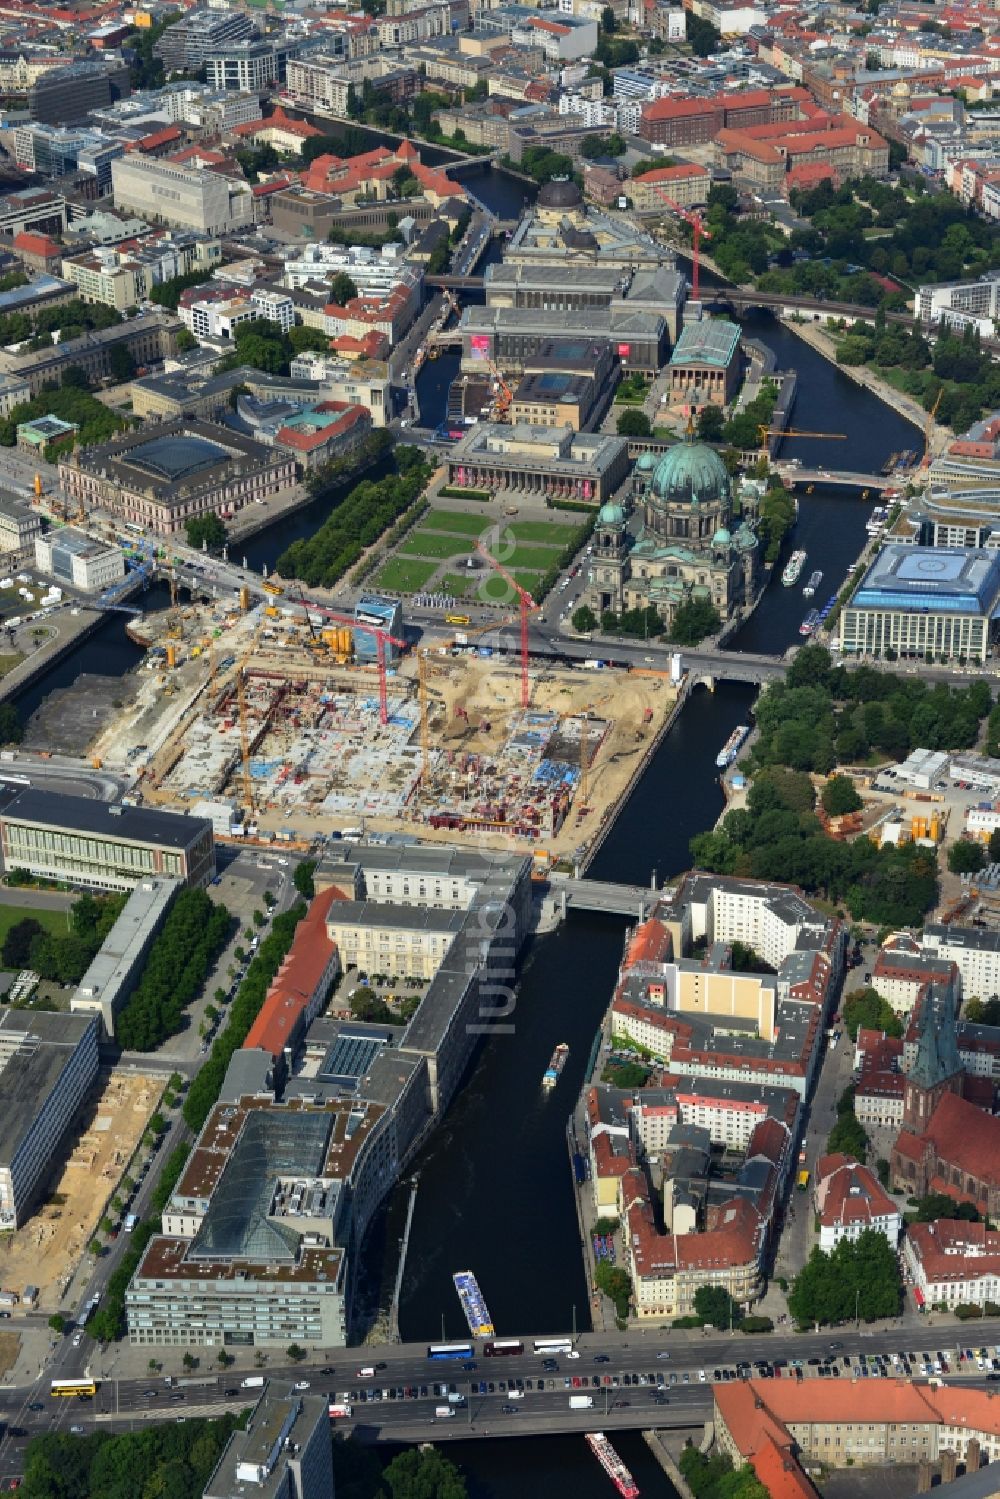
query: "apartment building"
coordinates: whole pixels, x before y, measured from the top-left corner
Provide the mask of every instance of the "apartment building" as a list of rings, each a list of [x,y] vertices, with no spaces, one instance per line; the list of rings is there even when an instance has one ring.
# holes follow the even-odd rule
[[[236,10],[211,8],[206,6],[193,9],[167,27],[155,45],[154,53],[163,63],[166,72],[195,72],[207,62],[211,54],[224,46],[255,34],[253,20],[248,13]]]
[[[266,287],[256,287],[248,294],[224,283],[189,288],[181,295],[177,315],[198,340],[213,339],[234,340],[239,325],[260,319],[273,322],[285,333],[295,324],[294,302],[290,296]]]
[[[34,875],[92,889],[129,890],[148,876],[169,876],[193,885],[206,885],[215,873],[215,855],[211,823],[178,813],[106,803],[29,788],[9,792],[0,799],[0,848],[5,869],[22,869]]]
[[[994,323],[1000,316],[1000,273],[989,273],[973,281],[924,285],[918,286],[915,301],[915,316],[920,323],[932,326],[942,321],[960,327],[969,322],[979,327],[985,336],[992,336]]]
[[[983,1223],[969,1223],[960,1219],[943,1219],[928,1223],[912,1223],[907,1225],[902,1247],[903,1266],[920,1307],[944,1306],[951,1311],[957,1306],[984,1306],[987,1301],[1000,1305],[1000,1233]]]
[[[4,1007],[0,1015],[0,1226],[7,1231],[24,1225],[98,1075],[98,1025],[95,1019]]]
[[[158,311],[138,316],[111,327],[59,342],[42,349],[25,353],[0,352],[0,371],[28,384],[32,396],[37,395],[48,382],[61,383],[62,372],[70,366],[79,366],[90,378],[99,379],[110,374],[110,352],[117,345],[125,346],[137,364],[155,362],[176,351],[176,336],[182,325],[172,314]],[[66,287],[72,284],[60,282],[56,286]]]
[[[963,998],[976,997],[985,1000],[1000,994],[1000,933],[983,928],[930,923],[924,928],[921,940],[924,949],[939,958],[956,965],[961,976]]]
[[[903,1224],[898,1202],[885,1191],[872,1171],[844,1153],[818,1157],[813,1195],[815,1211],[819,1222],[819,1246],[825,1252],[832,1252],[842,1240],[854,1241],[863,1233],[870,1231],[881,1233],[895,1252]]]
[[[235,91],[259,95],[279,80],[279,54],[274,42],[263,38],[246,37],[229,42],[209,54],[205,62],[208,85],[215,90]]]
[[[41,533],[41,517],[26,504],[10,495],[0,494],[0,554],[5,554],[4,561],[9,562],[9,553],[34,556],[34,541]],[[29,396],[26,387],[20,386],[17,404],[27,401]],[[0,408],[0,413],[5,416],[10,413]]]
[[[130,153],[112,163],[112,185],[116,206],[155,221],[205,234],[226,233],[252,224],[254,219],[252,191],[248,183],[164,160],[149,159]]]

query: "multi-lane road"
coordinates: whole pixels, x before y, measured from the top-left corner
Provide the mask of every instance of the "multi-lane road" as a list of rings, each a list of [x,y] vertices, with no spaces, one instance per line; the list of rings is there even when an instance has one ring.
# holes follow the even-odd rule
[[[278,1353],[274,1367],[251,1369],[245,1352],[235,1368],[215,1374],[213,1351],[202,1354],[203,1369],[170,1385],[157,1375],[105,1379],[92,1400],[53,1398],[48,1391],[52,1369],[32,1385],[0,1390],[0,1417],[12,1430],[0,1448],[0,1478],[22,1472],[24,1447],[31,1436],[50,1431],[130,1430],[154,1421],[239,1409],[257,1400],[260,1388],[244,1387],[244,1379],[264,1376],[301,1381],[312,1391],[352,1406],[347,1426],[367,1440],[434,1440],[574,1432],[599,1426],[614,1429],[698,1425],[711,1414],[713,1381],[738,1377],[737,1364],[766,1363],[772,1377],[826,1383],[848,1379],[872,1379],[875,1404],[879,1379],[901,1377],[892,1355],[911,1354],[910,1376],[985,1386],[988,1371],[978,1365],[984,1330],[975,1335],[964,1328],[961,1349],[957,1343],[958,1328],[886,1329],[870,1332],[853,1328],[802,1335],[784,1331],[755,1338],[713,1332],[697,1337],[638,1332],[625,1336],[583,1335],[574,1353],[553,1355],[547,1368],[526,1336],[523,1354],[486,1358],[478,1346],[471,1360],[430,1360],[424,1344],[314,1351],[305,1365],[289,1365]],[[572,1410],[570,1398],[593,1404]],[[944,1359],[940,1374],[932,1367],[939,1354]],[[446,1417],[435,1414],[446,1406],[455,1413]],[[97,1366],[96,1350],[91,1350],[90,1367]],[[972,1361],[959,1356],[971,1348]]]

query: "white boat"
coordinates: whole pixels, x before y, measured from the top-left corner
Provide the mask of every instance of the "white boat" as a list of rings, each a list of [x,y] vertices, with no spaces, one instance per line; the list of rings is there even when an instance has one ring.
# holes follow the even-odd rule
[[[807,555],[805,551],[800,549],[793,552],[781,576],[782,584],[787,587],[793,586],[797,582],[806,560]]]
[[[750,731],[749,725],[739,725],[732,733],[716,757],[717,768],[724,769],[732,763]]]
[[[813,597],[817,588],[823,577],[822,570],[815,570],[810,576],[807,582],[803,588],[803,596],[809,598]]]

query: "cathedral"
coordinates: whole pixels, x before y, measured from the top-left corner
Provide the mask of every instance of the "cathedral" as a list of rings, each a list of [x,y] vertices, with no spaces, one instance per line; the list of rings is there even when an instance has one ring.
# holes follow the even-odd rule
[[[719,454],[711,448],[689,438],[658,457],[647,452],[639,457],[632,475],[631,508],[641,519],[633,537],[628,530],[625,506],[607,502],[598,513],[585,602],[599,615],[609,610],[617,614],[653,605],[668,629],[679,606],[690,599],[710,601],[724,622],[755,598],[761,579],[761,558],[757,537],[745,520],[735,522],[730,476]]]

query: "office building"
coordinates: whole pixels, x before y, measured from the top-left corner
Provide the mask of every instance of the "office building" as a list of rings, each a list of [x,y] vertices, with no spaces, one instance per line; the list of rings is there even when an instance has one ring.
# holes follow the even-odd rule
[[[0,1012],[0,1228],[7,1231],[23,1225],[98,1074],[98,1024],[94,1018],[4,1007]]]
[[[28,93],[28,107],[31,120],[52,124],[69,124],[84,120],[92,110],[101,108],[128,96],[131,90],[129,70],[123,62],[93,63],[80,61],[61,68],[49,70],[38,78]]]
[[[872,1231],[883,1234],[894,1253],[903,1227],[899,1203],[888,1194],[872,1171],[845,1154],[821,1155],[817,1160],[813,1199],[819,1230],[819,1248],[826,1253],[832,1252],[843,1239],[854,1243],[862,1233]]]
[[[580,434],[566,428],[556,429],[519,423],[513,426],[480,423],[463,436],[447,454],[449,483],[464,487],[586,500],[600,506],[618,490],[628,473],[627,440],[602,434]]]
[[[0,233],[13,237],[26,230],[49,234],[60,235],[66,227],[68,219],[66,202],[63,197],[44,189],[30,188],[12,192],[0,197]]]
[[[245,12],[229,9],[211,9],[206,7],[194,9],[167,27],[155,45],[153,53],[163,61],[165,72],[196,72],[205,64],[212,53],[231,43],[254,35],[254,26],[250,15]]]
[[[554,338],[577,341],[600,340],[610,342],[624,371],[655,377],[668,355],[670,331],[670,307],[633,306],[628,300],[590,307],[560,306],[560,298],[553,297],[548,308],[524,302],[518,305],[465,306],[459,325],[462,342],[462,371],[489,378],[489,363],[497,364],[508,376],[518,373]],[[576,277],[566,277],[566,286],[573,288]]]
[[[514,265],[613,266],[621,269],[642,267],[647,269],[674,265],[674,255],[624,216],[607,214],[593,205],[585,205],[581,190],[570,180],[553,179],[542,187],[533,207],[526,211],[504,250],[504,262]]]
[[[234,1432],[203,1491],[202,1499],[334,1499],[333,1462],[327,1396],[320,1394],[303,1394],[286,1382],[269,1380],[243,1429]]]
[[[149,950],[158,933],[181,886],[175,877],[144,878],[135,885],[122,911],[72,996],[70,1004],[71,1013],[99,1016],[104,1037],[113,1037],[115,1017],[130,995],[140,976]]]
[[[35,563],[37,568],[60,584],[66,584],[83,592],[100,593],[126,576],[124,556],[119,546],[104,544],[73,528],[64,527],[35,538]]]
[[[98,196],[109,193],[111,185],[111,161],[125,152],[123,142],[113,142],[101,133],[88,129],[59,127],[42,123],[18,125],[14,133],[15,158],[19,165],[42,176],[59,177],[81,170],[96,176]]]
[[[988,338],[993,338],[996,321],[1000,316],[1000,273],[992,272],[974,281],[922,285],[918,287],[915,302],[916,317],[921,324],[933,326],[941,322],[959,329],[971,326]]]
[[[212,89],[260,94],[279,79],[278,55],[274,42],[263,38],[246,38],[228,42],[225,46],[213,51],[206,59],[207,81]]]
[[[154,363],[175,352],[177,336],[183,326],[175,316],[160,310],[136,316],[126,321],[36,350],[22,353],[0,350],[0,371],[29,384],[31,396],[36,396],[48,382],[61,383],[63,372],[71,366],[79,367],[95,381],[112,374],[110,352],[117,346],[124,346],[137,364]],[[63,288],[62,301],[78,294],[72,283],[58,282],[56,287]],[[0,311],[6,311],[0,296]]]
[[[162,536],[182,532],[191,516],[206,514],[233,515],[251,504],[285,492],[296,483],[295,462],[287,453],[275,452],[229,428],[197,419],[181,419],[145,427],[86,450],[75,463],[60,463],[60,481],[66,494],[84,506],[108,508],[127,522]]]
[[[210,822],[176,813],[101,802],[32,788],[10,792],[0,799],[0,846],[5,870],[20,869],[34,875],[92,889],[131,890],[145,877],[168,876],[192,885],[207,885],[215,873],[214,841]]]
[[[203,171],[166,160],[150,159],[133,152],[112,162],[112,186],[116,207],[136,213],[147,219],[205,234],[227,233],[254,224],[253,191],[247,182],[207,170]]]
[[[945,547],[918,547],[891,543],[880,550],[840,617],[840,647],[845,656],[884,655],[891,651],[898,657],[945,661],[985,662],[992,644],[995,614],[1000,600],[1000,552],[990,549],[964,549]]]

